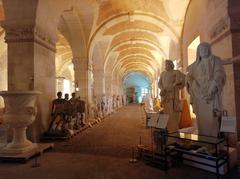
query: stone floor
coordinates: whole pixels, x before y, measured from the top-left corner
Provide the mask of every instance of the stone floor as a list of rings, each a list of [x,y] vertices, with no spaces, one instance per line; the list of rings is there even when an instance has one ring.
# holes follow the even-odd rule
[[[169,170],[168,174],[161,170],[147,165],[140,161],[136,163],[128,163],[131,156],[132,147],[136,146],[139,142],[139,138],[141,135],[143,143],[149,141],[150,137],[150,131],[145,128],[143,119],[141,116],[140,106],[134,105],[130,105],[121,109],[110,117],[108,117],[100,123],[92,128],[85,131],[67,142],[60,142],[55,144],[55,149],[44,154],[36,159],[31,160],[25,164],[14,164],[0,163],[0,179],[13,179],[17,178],[26,179],[123,179],[127,178],[136,179],[153,179],[158,178],[165,179],[204,179],[216,178],[214,174],[198,169],[186,166],[174,167]],[[222,178],[240,178],[240,169],[236,168],[232,170],[228,176]],[[41,166],[37,167],[33,167],[36,161]]]

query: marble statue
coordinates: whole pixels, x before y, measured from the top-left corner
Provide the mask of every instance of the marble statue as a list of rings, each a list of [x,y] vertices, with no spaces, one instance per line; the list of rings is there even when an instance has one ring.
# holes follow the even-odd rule
[[[115,111],[117,107],[117,102],[116,95],[113,95],[112,99],[113,109]]]
[[[108,112],[110,115],[113,111],[112,97],[113,96],[108,96]]]
[[[120,108],[120,96],[118,94],[116,97],[116,107],[117,109]]]
[[[108,103],[107,96],[104,94],[103,93],[101,103],[103,112],[103,116],[106,116],[108,113]]]
[[[178,130],[179,128],[180,114],[181,110],[180,103],[179,94],[179,90],[183,88],[185,84],[185,77],[183,73],[178,70],[174,70],[174,65],[172,61],[170,60],[166,60],[165,63],[165,69],[166,70],[161,73],[158,85],[161,91],[160,93],[161,99],[161,104],[163,108],[163,112],[167,114],[169,114],[169,120],[167,126],[168,132],[174,132]]]
[[[101,104],[100,104],[98,99],[97,96],[94,96],[93,99],[94,103],[93,107],[94,115],[94,119],[100,119],[101,117]]]
[[[143,97],[143,101],[145,108],[146,111],[153,111],[153,101],[150,94],[145,94],[147,95]]]
[[[186,79],[187,90],[190,95],[190,102],[193,108],[193,111],[196,115],[199,135],[204,135],[217,137],[219,133],[219,120],[222,114],[222,110],[221,93],[226,79],[226,75],[220,60],[221,59],[212,54],[210,45],[204,41],[198,46],[197,51],[197,57],[195,62],[188,67],[187,71],[188,73]]]

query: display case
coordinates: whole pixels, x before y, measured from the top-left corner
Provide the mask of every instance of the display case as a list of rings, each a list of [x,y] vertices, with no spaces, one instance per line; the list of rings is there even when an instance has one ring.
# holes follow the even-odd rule
[[[167,149],[170,151],[174,151],[178,152],[178,159],[176,159],[180,162],[183,162],[187,164],[210,171],[215,172],[217,176],[218,179],[219,177],[221,166],[223,169],[223,166],[227,166],[227,170],[229,170],[229,162],[228,149],[229,151],[228,143],[224,138],[220,138],[208,136],[205,136],[193,134],[178,132],[173,132],[175,133],[170,133],[166,134],[167,140],[168,140]],[[221,174],[225,174],[222,171]]]

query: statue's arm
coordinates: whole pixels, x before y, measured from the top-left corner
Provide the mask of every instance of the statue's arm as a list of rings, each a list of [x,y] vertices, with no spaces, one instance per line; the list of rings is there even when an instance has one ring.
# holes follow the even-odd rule
[[[218,92],[221,92],[226,80],[226,74],[224,70],[223,65],[221,63],[220,59],[217,58],[214,65],[213,76],[213,80],[211,82],[209,89],[209,95],[213,95]]]

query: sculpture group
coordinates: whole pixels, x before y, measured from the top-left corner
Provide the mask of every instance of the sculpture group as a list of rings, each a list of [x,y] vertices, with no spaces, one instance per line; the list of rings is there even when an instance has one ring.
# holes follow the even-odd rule
[[[168,114],[169,118],[167,126],[168,132],[173,132],[178,131],[181,111],[180,90],[186,86],[187,91],[190,96],[190,103],[196,116],[197,126],[198,130],[198,134],[208,136],[218,137],[219,133],[220,125],[220,121],[222,113],[222,106],[221,95],[226,78],[226,75],[220,58],[212,54],[210,45],[204,41],[198,46],[197,50],[197,54],[196,61],[187,68],[187,75],[184,74],[178,70],[174,70],[174,63],[170,60],[165,60],[165,70],[161,73],[158,85],[161,91],[160,93],[161,99],[161,106],[163,109],[163,113]]]
[[[126,95],[121,96],[119,95],[108,96],[104,95],[100,97],[93,96],[93,103],[87,106],[83,99],[82,101],[80,97],[76,97],[76,93],[72,93],[71,99],[69,99],[69,95],[65,93],[65,99],[62,98],[62,92],[57,92],[57,98],[52,101],[51,120],[47,134],[50,135],[70,135],[74,133],[74,130],[80,129],[86,125],[91,125],[91,123],[87,122],[87,118],[94,120],[99,120],[108,115],[112,113],[122,106],[126,104]]]

